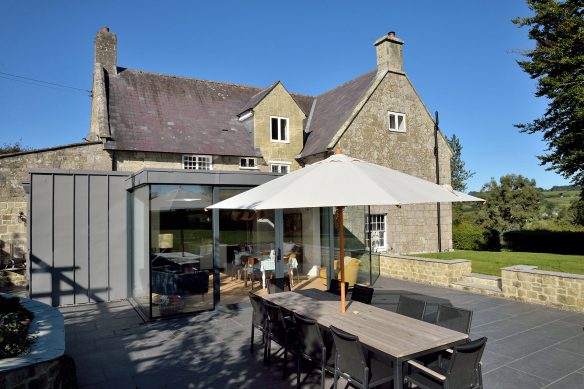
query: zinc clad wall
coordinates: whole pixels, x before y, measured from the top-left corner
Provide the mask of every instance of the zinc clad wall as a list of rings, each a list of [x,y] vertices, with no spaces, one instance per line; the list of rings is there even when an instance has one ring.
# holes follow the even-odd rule
[[[54,306],[104,301],[126,298],[128,285],[127,258],[127,194],[125,187],[126,174],[103,172],[44,171],[31,173],[30,222],[30,280],[29,285],[31,297]]]

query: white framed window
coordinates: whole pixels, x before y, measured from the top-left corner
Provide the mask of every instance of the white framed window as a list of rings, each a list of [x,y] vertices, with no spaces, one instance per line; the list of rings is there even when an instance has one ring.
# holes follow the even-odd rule
[[[183,155],[183,169],[192,170],[212,170],[212,156],[192,155]]]
[[[390,112],[388,113],[389,119],[389,130],[391,131],[402,132],[406,132],[406,115],[403,113]]]
[[[386,251],[386,243],[387,239],[386,232],[386,214],[370,214],[367,221],[366,226],[366,237],[367,245],[371,244],[371,250],[374,252],[382,252]]]
[[[241,157],[240,160],[240,169],[248,169],[253,170],[258,169],[257,167],[257,163],[256,158],[250,157]]]
[[[276,142],[289,143],[289,123],[288,118],[274,116],[270,116],[270,138],[272,142]]]
[[[290,165],[292,164],[285,162],[281,162],[277,161],[279,162],[270,162],[271,171],[274,173],[287,174],[290,172]]]

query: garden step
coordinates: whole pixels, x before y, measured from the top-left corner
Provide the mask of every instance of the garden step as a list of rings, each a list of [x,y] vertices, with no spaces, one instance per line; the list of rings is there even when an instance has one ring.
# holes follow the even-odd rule
[[[499,286],[486,285],[482,283],[478,283],[465,281],[459,281],[451,284],[452,287],[454,288],[487,295],[503,297],[503,292]]]
[[[478,284],[496,287],[500,289],[502,284],[500,276],[485,275],[481,274],[474,273],[470,273],[463,276],[461,281],[469,283]]]

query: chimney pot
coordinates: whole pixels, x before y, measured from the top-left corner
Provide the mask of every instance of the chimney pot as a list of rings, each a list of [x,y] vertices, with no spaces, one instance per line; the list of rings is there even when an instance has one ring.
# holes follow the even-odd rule
[[[110,32],[110,31],[109,27],[105,26],[101,29],[101,32]]]
[[[388,34],[388,36],[393,38],[394,36],[395,38],[395,31],[390,31]]]

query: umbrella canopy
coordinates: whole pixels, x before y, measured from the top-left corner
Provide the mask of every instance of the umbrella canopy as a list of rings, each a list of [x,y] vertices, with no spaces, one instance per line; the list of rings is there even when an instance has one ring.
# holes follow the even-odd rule
[[[398,205],[443,202],[479,201],[484,200],[453,190],[447,186],[443,186],[394,170],[341,154],[336,154],[324,160],[305,167],[211,206],[207,208],[234,209],[277,209],[314,207],[382,205]]]
[[[348,206],[387,205],[399,205],[444,202],[484,201],[482,199],[452,190],[449,186],[443,186],[391,169],[338,153],[326,159],[303,168],[213,205],[207,208],[230,209],[281,209],[315,207],[337,207],[340,229],[341,309],[345,313],[344,266],[343,207]]]

